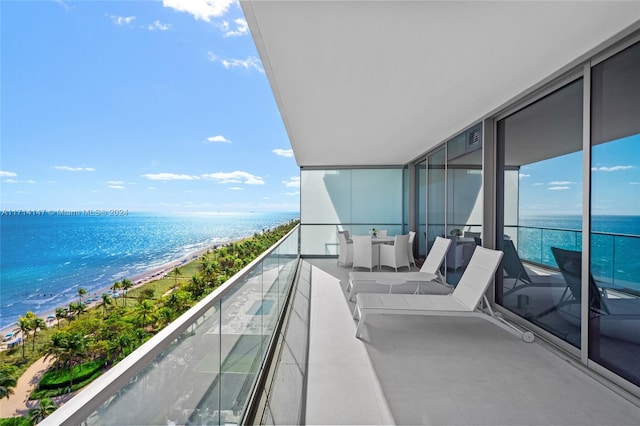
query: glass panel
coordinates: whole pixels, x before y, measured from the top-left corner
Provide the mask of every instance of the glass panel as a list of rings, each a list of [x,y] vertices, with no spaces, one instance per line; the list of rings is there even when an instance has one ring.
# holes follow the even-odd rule
[[[106,402],[86,419],[83,424],[131,425],[146,424],[225,424],[238,423],[244,414],[249,396],[253,389],[258,372],[262,365],[268,344],[273,335],[286,293],[292,285],[298,258],[298,231],[294,230],[280,245],[220,296],[221,300],[203,314],[186,319],[192,322],[187,331],[171,342],[161,343],[162,353],[115,394],[105,396]],[[309,290],[302,286],[307,300]],[[302,393],[301,387],[295,392]]]
[[[591,230],[590,241],[591,253],[590,272],[589,357],[635,384],[640,386],[640,365],[637,361],[640,350],[640,264],[637,257],[640,252],[640,44],[636,44],[594,67],[592,71],[592,143]]]
[[[216,384],[220,369],[220,310],[218,305],[211,309],[184,333],[168,348],[125,386],[118,391],[111,399],[89,417],[83,424],[95,425],[189,424],[193,415],[198,412],[203,398],[208,400],[207,410],[217,414],[219,407],[219,388]],[[210,424],[219,424],[219,419],[215,418]],[[150,409],[138,409],[145,406]]]
[[[497,247],[504,251],[503,266],[504,276],[498,279],[496,285],[496,300],[503,306],[575,346],[580,348],[580,302],[579,287],[559,273],[558,262],[550,248],[575,250],[581,249],[582,190],[582,79],[572,83],[502,120],[498,124],[498,172],[502,177],[502,186],[498,192],[503,194],[500,201],[502,208],[498,232],[504,238],[498,238]]]
[[[433,242],[433,239],[430,239],[431,243],[428,247],[427,228],[427,161],[423,161],[416,165],[416,171],[415,175],[416,183],[415,187],[416,193],[416,219],[417,225],[418,254],[419,254],[418,258],[424,259],[428,250]]]
[[[357,169],[352,171],[352,182],[351,205],[353,223],[366,223],[379,224],[381,228],[387,224],[402,224],[403,191],[402,186],[402,169]],[[400,227],[399,232],[403,232]]]
[[[446,148],[444,147],[428,156],[428,169],[426,179],[426,189],[427,199],[425,215],[427,219],[427,243],[429,251],[437,236],[446,236],[445,227],[446,218],[445,214],[446,208],[446,155]]]
[[[447,282],[452,285],[456,285],[464,272],[476,246],[476,237],[481,238],[483,206],[482,199],[482,149],[481,126],[475,126],[449,141],[447,145],[446,192],[446,217],[445,232],[442,234],[453,240],[446,257]]]
[[[346,230],[353,234],[367,234],[371,228],[386,229],[389,236],[403,233],[403,184],[404,174],[402,168],[386,168],[380,169],[301,170],[301,255],[337,256],[339,246],[337,236],[338,230]]]
[[[352,170],[340,170],[301,170],[301,223],[311,224],[342,223],[352,223],[351,210]]]

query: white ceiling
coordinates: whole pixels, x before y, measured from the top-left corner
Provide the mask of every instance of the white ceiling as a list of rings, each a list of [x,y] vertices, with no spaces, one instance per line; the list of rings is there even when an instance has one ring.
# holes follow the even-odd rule
[[[558,72],[587,58],[600,44],[640,27],[640,1],[523,2],[519,1],[257,1],[241,0],[241,4],[269,80],[299,166],[382,165],[405,164],[506,104],[514,98]]]

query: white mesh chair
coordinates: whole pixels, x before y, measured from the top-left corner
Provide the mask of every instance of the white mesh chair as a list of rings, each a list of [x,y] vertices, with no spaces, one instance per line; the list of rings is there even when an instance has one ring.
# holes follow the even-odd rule
[[[410,231],[409,233],[408,250],[408,254],[409,264],[415,266],[416,266],[415,260],[413,254],[413,244],[415,237],[416,233],[414,231]]]
[[[339,250],[338,265],[347,266],[353,264],[353,255],[354,251],[353,246],[353,242],[349,240],[348,235],[348,231],[338,231]]]
[[[391,294],[383,294],[361,293],[356,296],[356,305],[353,314],[358,321],[355,337],[359,339],[368,314],[449,316],[474,317],[479,318],[492,322],[505,330],[520,337],[527,342],[533,341],[534,337],[531,332],[523,332],[500,318],[494,315],[486,298],[485,293],[492,282],[503,255],[501,251],[493,250],[477,246],[471,259],[457,286],[451,294],[441,295]],[[483,298],[490,313],[485,313],[478,310],[480,303]]]
[[[394,268],[397,273],[398,269],[405,266],[410,270],[409,260],[407,250],[409,235],[405,235],[395,235],[393,245],[387,244],[381,244],[379,249],[380,251],[380,266],[388,266]]]
[[[352,235],[353,247],[353,262],[352,267],[353,269],[361,267],[368,268],[372,273],[374,265],[378,265],[379,257],[378,244],[374,247],[371,236],[367,235]]]

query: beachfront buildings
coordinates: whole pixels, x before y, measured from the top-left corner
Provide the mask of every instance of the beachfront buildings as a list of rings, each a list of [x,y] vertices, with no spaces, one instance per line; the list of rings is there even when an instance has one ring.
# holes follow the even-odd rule
[[[381,1],[240,1],[300,168],[301,224],[295,235],[300,245],[290,245],[274,264],[284,271],[298,270],[290,317],[298,317],[309,327],[294,331],[313,340],[314,326],[307,321],[309,308],[299,307],[320,275],[308,262],[292,265],[293,259],[335,259],[338,250],[337,229],[363,234],[373,227],[386,229],[392,234],[416,231],[415,256],[424,257],[436,236],[453,237],[454,245],[445,263],[447,281],[455,286],[476,243],[501,250],[516,249],[515,268],[527,264],[526,272],[503,269],[488,294],[496,310],[516,325],[534,331],[538,339],[591,378],[637,405],[640,392],[640,274],[637,264],[640,242],[637,222],[640,208],[640,1],[535,2]],[[328,395],[350,385],[352,369],[332,382],[326,373],[305,377],[310,362],[284,337],[284,349],[290,388],[297,382],[300,391],[261,419],[267,423],[295,419],[311,420],[312,398],[303,392],[324,375],[322,403],[326,412],[337,411]],[[218,339],[217,354],[199,358],[194,379],[210,375],[217,384],[197,391],[197,405],[180,393],[188,417],[198,412],[215,422],[238,421],[244,409],[222,396],[223,358],[231,346]],[[518,421],[507,415],[500,396],[483,395],[495,403],[471,405],[477,414],[462,417],[440,415],[474,401],[440,393],[412,400],[410,411],[437,399],[441,405],[432,411],[431,423],[486,423],[564,423],[570,420],[532,417]],[[430,323],[402,323],[388,338],[416,332],[388,348],[380,338],[372,340],[390,351],[369,352],[370,358],[383,359],[398,373],[406,359],[428,359],[428,349],[445,343],[421,337]],[[567,408],[548,401],[546,407],[522,390],[531,385],[526,378],[506,388],[546,416]],[[146,361],[149,371],[167,361],[174,371],[184,371],[183,356],[168,355],[152,363],[150,353],[129,362],[131,368]],[[172,392],[166,378],[153,377],[128,383],[151,392]],[[597,393],[592,401],[567,402],[572,413],[586,412],[606,398]],[[487,367],[481,366],[457,381],[471,389],[484,381],[472,378]],[[408,382],[423,370],[445,368],[424,362],[401,377]],[[239,306],[252,301],[230,295],[211,301],[220,313],[226,297]],[[570,270],[560,271],[562,249],[573,253]],[[520,374],[509,365],[507,374],[494,373],[493,379],[501,383]],[[576,396],[583,390],[572,382],[557,400]],[[350,358],[346,346],[330,345],[327,351],[338,352],[336,359]],[[412,395],[431,389],[426,381],[411,384]],[[345,309],[321,301],[315,305],[318,318],[322,310]],[[361,423],[367,420],[348,414],[337,423]],[[266,355],[261,338],[244,341]],[[259,380],[259,389],[234,394],[260,396],[266,380]],[[200,310],[183,321],[184,330],[196,323]],[[508,351],[496,342],[497,358],[506,357]],[[364,385],[342,400],[363,395]],[[383,392],[394,412],[394,394]],[[541,386],[536,398],[555,391]],[[197,337],[203,342],[215,335],[216,331]],[[324,349],[312,345],[310,358]],[[580,422],[617,422],[581,418]],[[403,346],[413,353],[401,359]],[[429,419],[407,417],[413,421],[429,423]],[[175,328],[165,341],[180,335]],[[478,417],[490,410],[495,417]],[[99,418],[105,407],[90,415]],[[217,334],[225,327],[221,316]]]

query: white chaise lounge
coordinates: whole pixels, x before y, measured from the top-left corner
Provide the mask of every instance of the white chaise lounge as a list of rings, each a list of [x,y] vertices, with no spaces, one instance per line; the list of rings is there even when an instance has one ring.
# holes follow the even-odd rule
[[[482,298],[490,311],[490,306],[486,298],[485,293],[491,282],[503,256],[501,251],[492,250],[477,246],[467,267],[453,293],[445,295],[385,294],[360,293],[356,297],[357,302],[353,314],[355,319],[359,319],[355,336],[359,338],[368,315],[375,314],[410,315],[453,316],[465,316],[476,317],[487,320],[493,323],[528,342],[533,341],[534,335],[529,332],[523,332],[493,315],[492,311],[488,314],[477,310]]]
[[[441,266],[451,243],[450,239],[440,237],[436,237],[433,245],[426,258],[424,263],[419,271],[409,272],[371,272],[353,271],[349,273],[349,282],[347,286],[347,292],[351,291],[350,300],[353,301],[356,294],[360,292],[372,292],[389,293],[389,285],[377,283],[391,277],[406,279],[406,284],[395,285],[392,291],[394,293],[408,293],[447,294],[451,292],[452,288],[447,285],[445,280],[440,271]]]

